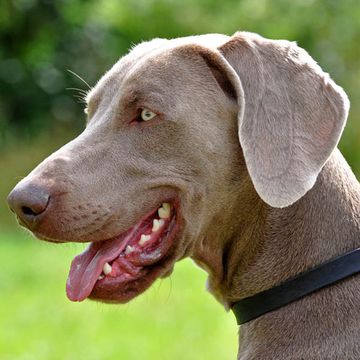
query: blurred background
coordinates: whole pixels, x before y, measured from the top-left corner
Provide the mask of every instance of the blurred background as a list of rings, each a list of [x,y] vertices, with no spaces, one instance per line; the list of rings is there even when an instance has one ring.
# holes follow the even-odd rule
[[[111,359],[122,358],[130,360],[141,359],[234,359],[237,346],[237,328],[232,314],[225,312],[205,290],[205,274],[188,260],[179,263],[170,279],[157,282],[152,289],[129,305],[113,306],[90,303],[74,304],[65,299],[65,282],[71,258],[80,250],[78,245],[49,245],[33,239],[29,234],[18,228],[5,203],[6,196],[15,183],[51,152],[80,132],[84,126],[83,104],[78,89],[86,90],[86,86],[73,72],[85,79],[92,87],[103,73],[134,44],[155,37],[174,37],[213,32],[232,34],[238,30],[258,32],[266,37],[292,39],[306,49],[347,93],[351,102],[350,114],[340,147],[359,179],[360,171],[360,3],[356,0],[294,0],[290,2],[283,0],[199,0],[85,0],[2,0],[0,4],[0,305],[0,358],[4,360]]]

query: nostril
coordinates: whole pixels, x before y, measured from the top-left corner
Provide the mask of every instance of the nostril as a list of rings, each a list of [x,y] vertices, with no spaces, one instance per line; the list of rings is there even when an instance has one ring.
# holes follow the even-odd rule
[[[31,209],[32,208],[26,206],[22,206],[21,209],[22,213],[26,215],[35,216],[39,214],[37,213]]]
[[[50,199],[50,194],[48,190],[44,187],[29,183],[21,184],[16,186],[9,196],[8,199],[9,206],[14,213],[16,214],[22,225],[26,226],[32,230],[39,224],[42,218],[40,215],[45,212],[48,207]]]

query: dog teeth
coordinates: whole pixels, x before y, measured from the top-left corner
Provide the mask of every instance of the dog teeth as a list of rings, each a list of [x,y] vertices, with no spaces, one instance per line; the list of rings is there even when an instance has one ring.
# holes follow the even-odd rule
[[[98,278],[98,280],[102,280],[104,277],[105,276],[101,274]]]
[[[140,238],[139,244],[142,246],[148,241],[150,240],[151,236],[149,235],[142,234]]]
[[[106,262],[103,267],[103,273],[106,275],[110,274],[112,270],[112,268],[110,264]]]
[[[161,219],[166,219],[170,217],[170,204],[168,203],[163,203],[161,207],[158,210],[158,214]]]
[[[162,219],[154,219],[153,222],[152,232],[155,232],[159,230],[164,224],[164,220]]]
[[[125,251],[125,255],[127,255],[133,252],[135,248],[136,247],[130,246],[132,245],[127,245]]]

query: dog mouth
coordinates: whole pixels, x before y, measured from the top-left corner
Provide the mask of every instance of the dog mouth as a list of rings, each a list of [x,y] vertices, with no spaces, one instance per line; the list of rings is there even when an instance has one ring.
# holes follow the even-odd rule
[[[132,227],[123,233],[113,238],[107,240],[92,242],[84,252],[74,258],[71,265],[66,287],[67,296],[72,301],[82,301],[88,298],[109,302],[127,302],[150,286],[155,279],[169,271],[168,264],[174,262],[169,260],[174,237],[178,227],[176,207],[169,202],[165,202]]]

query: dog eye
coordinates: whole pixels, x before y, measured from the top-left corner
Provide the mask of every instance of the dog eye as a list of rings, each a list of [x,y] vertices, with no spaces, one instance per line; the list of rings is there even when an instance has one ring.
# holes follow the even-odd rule
[[[158,115],[156,114],[150,110],[145,108],[141,111],[140,117],[142,121],[148,121],[152,119]]]

